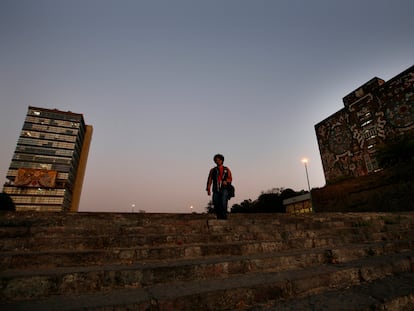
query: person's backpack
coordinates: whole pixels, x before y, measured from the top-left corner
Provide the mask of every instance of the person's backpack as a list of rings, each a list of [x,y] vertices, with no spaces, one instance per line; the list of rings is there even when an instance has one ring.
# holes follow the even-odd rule
[[[235,189],[234,187],[231,183],[227,185],[228,195],[228,199],[230,199],[235,196]]]
[[[226,188],[228,192],[228,199],[230,199],[234,197],[235,197],[235,190],[234,186],[230,183],[228,184],[227,184]],[[223,175],[227,176],[227,172],[228,168],[225,166],[224,165],[224,170]]]

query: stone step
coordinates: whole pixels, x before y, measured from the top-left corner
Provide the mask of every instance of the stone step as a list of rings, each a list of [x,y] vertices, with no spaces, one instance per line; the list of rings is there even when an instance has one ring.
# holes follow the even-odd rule
[[[233,215],[226,221],[213,219],[212,215],[168,214],[137,214],[49,213],[26,212],[22,213],[0,213],[0,308],[27,308],[30,303],[48,310],[53,307],[53,301],[66,301],[74,306],[83,301],[78,309],[115,310],[139,309],[162,310],[224,310],[263,307],[296,297],[312,297],[336,288],[345,288],[372,282],[400,273],[410,273],[414,266],[414,213],[309,214],[305,215],[269,214]]]
[[[17,250],[6,252],[0,252],[0,271],[11,269],[26,269],[46,267],[58,267],[98,265],[131,264],[156,260],[177,260],[203,258],[212,256],[251,255],[271,252],[275,253],[290,250],[310,250],[320,248],[334,248],[343,245],[351,245],[357,243],[368,243],[373,246],[375,241],[379,241],[379,246],[392,245],[396,248],[408,249],[413,247],[414,241],[414,232],[409,232],[401,235],[406,239],[394,239],[386,238],[382,235],[376,239],[362,239],[358,236],[349,237],[345,235],[315,239],[303,238],[289,240],[282,243],[278,241],[251,241],[224,243],[180,244],[168,245],[140,246],[124,248],[120,247],[85,249],[79,250],[68,247],[63,249],[40,251],[22,251]],[[387,244],[381,241],[391,241]]]
[[[370,226],[356,227],[343,227],[317,230],[311,229],[290,231],[275,227],[273,231],[267,230],[261,232],[250,227],[249,231],[237,231],[234,227],[232,232],[215,232],[211,228],[205,231],[174,234],[160,234],[124,232],[109,232],[101,233],[85,232],[76,228],[61,228],[50,230],[30,229],[30,232],[20,235],[13,236],[12,232],[4,234],[0,242],[0,251],[26,250],[31,251],[45,251],[53,249],[76,249],[83,250],[109,248],[113,247],[122,248],[140,246],[165,245],[179,245],[199,243],[222,243],[246,241],[268,240],[286,242],[299,238],[313,238],[317,240],[323,240],[327,236],[341,239],[345,242],[350,241],[361,241],[402,238],[406,235],[411,235],[414,231],[414,226],[410,224],[389,224],[379,228]]]
[[[248,219],[245,215],[231,214],[229,221],[216,220],[209,215],[183,214],[141,214],[85,213],[68,213],[62,214],[58,213],[20,212],[18,216],[2,212],[0,219],[0,237],[3,237],[3,230],[17,230],[12,234],[16,237],[18,233],[24,234],[29,232],[44,231],[49,235],[55,230],[81,230],[83,234],[90,232],[94,234],[101,232],[124,233],[132,229],[134,234],[143,233],[160,233],[173,234],[188,233],[208,230],[212,232],[229,232],[234,231],[239,232],[249,230],[253,231],[257,230],[262,231],[274,228],[282,228],[289,231],[314,229],[347,227],[351,226],[358,227],[369,226],[373,227],[388,224],[393,224],[413,223],[414,216],[409,213],[389,214],[383,213],[367,214],[330,214],[316,215],[252,214]],[[52,231],[47,232],[48,228]]]
[[[105,224],[109,224],[113,226],[131,226],[129,225],[139,226],[151,224],[176,223],[182,223],[187,226],[202,221],[216,218],[212,215],[200,214],[189,214],[147,213],[105,213],[83,212],[72,213],[70,212],[48,212],[26,211],[21,211],[17,213],[1,211],[3,217],[0,217],[0,226],[22,226],[26,227],[39,226],[87,226],[95,225],[98,227]],[[258,218],[266,218],[259,215]]]
[[[265,308],[269,302],[279,303],[297,297],[317,297],[323,293],[328,294],[330,290],[345,293],[350,293],[350,288],[354,288],[355,295],[360,293],[359,299],[374,305],[387,302],[377,300],[373,301],[369,290],[359,292],[357,288],[364,288],[377,282],[384,285],[388,279],[398,288],[400,284],[405,286],[403,291],[393,291],[383,297],[389,299],[391,305],[399,296],[401,301],[406,297],[412,297],[414,290],[413,280],[414,252],[365,258],[341,264],[321,265],[300,269],[278,272],[252,273],[239,274],[226,278],[216,278],[188,281],[184,282],[180,281],[150,285],[145,287],[116,289],[92,293],[86,293],[82,291],[78,294],[65,290],[65,295],[49,297],[27,301],[11,302],[0,305],[2,310],[61,310],[190,310],[255,310],[261,307]],[[328,304],[326,310],[338,310],[338,299],[332,301],[326,300]],[[42,290],[38,287],[33,287],[31,291]],[[302,310],[291,308],[287,305],[287,310]],[[345,310],[362,310],[350,308]],[[402,277],[398,275],[405,273]],[[74,286],[79,283],[74,282]]]
[[[56,238],[64,236],[69,237],[79,237],[91,235],[102,236],[124,235],[129,236],[133,235],[140,236],[150,235],[151,236],[164,236],[185,235],[189,234],[194,235],[202,235],[208,233],[212,235],[229,235],[234,233],[248,235],[263,234],[267,233],[270,235],[288,233],[313,232],[327,232],[333,230],[358,230],[379,231],[392,230],[393,227],[403,229],[413,229],[414,225],[409,223],[366,225],[352,225],[322,226],[318,225],[294,226],[289,226],[269,224],[246,226],[241,226],[229,221],[221,225],[213,225],[214,221],[211,220],[194,228],[190,227],[185,229],[175,227],[175,224],[164,225],[163,227],[132,227],[114,228],[108,227],[98,228],[66,226],[61,226],[11,227],[0,227],[0,238],[40,238],[45,237]]]
[[[392,311],[403,310],[407,311],[414,310],[414,273],[410,272],[386,277],[375,281],[367,282],[347,288],[342,288],[338,290],[331,290],[318,294],[305,297],[304,298],[284,299],[280,301],[269,301],[263,304],[242,308],[236,309],[232,311],[293,311],[306,311],[310,310],[327,311],[335,310],[338,311],[359,311],[388,310]]]
[[[265,253],[248,256],[220,256],[190,260],[168,261],[159,260],[126,265],[105,265],[65,267],[44,267],[34,270],[10,270],[0,272],[2,281],[0,289],[0,300],[28,299],[39,298],[57,294],[90,292],[131,287],[143,287],[155,284],[177,281],[189,281],[213,278],[227,278],[239,274],[246,274],[304,268],[317,265],[334,264],[345,264],[350,261],[385,255],[393,256],[400,253],[409,256],[413,255],[410,250],[403,251],[408,245],[398,246],[390,244],[377,244],[346,246],[341,248],[287,251],[278,254],[272,253]],[[35,293],[30,288],[36,288]]]
[[[74,251],[79,249],[79,259],[96,249],[100,251],[105,250],[114,253],[124,258],[128,257],[132,260],[139,260],[151,258],[157,255],[161,258],[176,258],[198,256],[207,256],[213,254],[215,249],[224,254],[246,254],[258,251],[279,251],[287,249],[325,247],[344,244],[406,239],[414,236],[414,230],[408,231],[395,229],[382,232],[365,232],[361,230],[347,230],[322,232],[320,236],[315,232],[295,232],[271,236],[255,236],[250,238],[243,236],[236,238],[229,236],[211,236],[207,234],[202,236],[194,235],[181,236],[113,237],[107,237],[93,236],[74,238],[63,237],[59,238],[44,238],[28,239],[10,238],[2,240],[2,249],[0,253],[1,260],[14,254],[18,257],[38,252],[43,253],[51,253],[56,251],[64,255],[69,250]]]

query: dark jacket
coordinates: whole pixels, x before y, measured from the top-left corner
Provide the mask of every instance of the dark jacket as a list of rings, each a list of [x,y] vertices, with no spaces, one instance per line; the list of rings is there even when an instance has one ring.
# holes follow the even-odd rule
[[[223,166],[224,170],[223,171],[223,175],[221,183],[219,185],[218,176],[219,172],[217,167],[212,168],[209,173],[207,181],[207,186],[206,188],[207,192],[210,188],[212,184],[213,186],[213,192],[217,192],[221,190],[223,181],[226,181],[227,184],[230,184],[232,181],[232,176],[231,172],[229,168],[225,166]]]

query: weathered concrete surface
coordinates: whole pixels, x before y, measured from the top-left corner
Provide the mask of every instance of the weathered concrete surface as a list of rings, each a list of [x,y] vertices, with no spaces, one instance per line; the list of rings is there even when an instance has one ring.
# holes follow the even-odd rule
[[[228,221],[215,220],[209,215],[169,214],[100,214],[86,213],[70,214],[48,213],[1,213],[0,218],[0,310],[280,310],[367,310],[385,308],[392,310],[411,310],[414,291],[413,275],[414,261],[414,213],[329,213],[305,215],[261,214],[231,215]],[[356,304],[346,303],[348,298],[360,302]],[[388,290],[386,284],[394,284],[395,290]]]
[[[273,310],[284,311],[306,311],[310,310],[329,311],[335,310],[338,311],[350,311],[359,310],[363,311],[382,310],[414,310],[414,296],[413,292],[414,284],[414,273],[406,273],[364,283],[359,285],[337,290],[333,289],[322,293],[288,301],[275,301],[249,308],[248,311],[269,311]]]

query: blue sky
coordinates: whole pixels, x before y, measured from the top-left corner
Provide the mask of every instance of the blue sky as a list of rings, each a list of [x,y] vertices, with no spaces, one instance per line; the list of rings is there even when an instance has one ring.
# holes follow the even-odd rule
[[[387,80],[414,64],[413,18],[414,2],[410,0],[379,0],[341,1],[329,0],[175,1],[39,0],[35,1],[1,0],[0,5],[0,173],[3,183],[29,105],[34,106],[83,113],[86,123],[93,125],[94,131],[80,205],[80,211],[107,211],[130,212],[132,208],[149,212],[202,212],[210,199],[205,192],[206,179],[215,153],[224,153],[225,163],[233,172],[236,197],[230,201],[230,205],[249,199],[255,200],[262,191],[282,187],[296,190],[307,189],[305,170],[300,159],[307,156],[310,187],[323,187],[325,182],[314,129],[314,125],[343,107],[342,98],[375,76]]]

